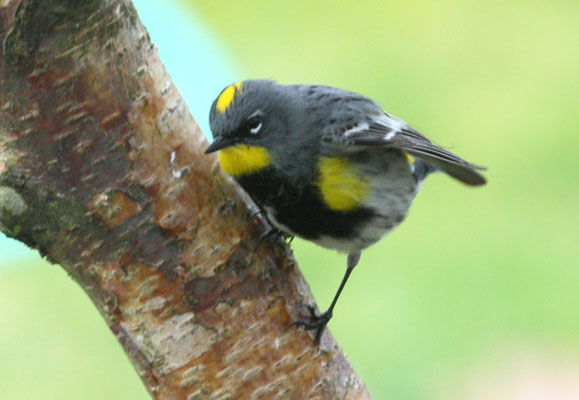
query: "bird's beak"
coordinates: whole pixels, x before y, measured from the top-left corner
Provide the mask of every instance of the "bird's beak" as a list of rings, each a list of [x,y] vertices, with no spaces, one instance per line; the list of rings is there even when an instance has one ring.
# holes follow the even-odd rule
[[[234,144],[234,140],[225,138],[222,136],[217,136],[214,140],[207,148],[205,151],[205,154],[213,153],[214,152],[225,148],[230,146]]]

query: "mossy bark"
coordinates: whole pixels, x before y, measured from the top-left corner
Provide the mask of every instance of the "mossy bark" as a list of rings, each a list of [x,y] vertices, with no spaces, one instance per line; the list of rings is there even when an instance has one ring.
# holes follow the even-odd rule
[[[369,394],[328,332],[319,351],[306,331],[288,327],[300,314],[299,303],[312,303],[312,297],[286,245],[270,239],[256,249],[257,240],[267,227],[234,185],[222,175],[214,157],[203,156],[206,140],[174,87],[129,0],[76,1],[6,0],[0,4],[0,230],[40,251],[44,257],[66,269],[92,299],[123,346],[150,393],[157,399],[309,399],[369,399]]]

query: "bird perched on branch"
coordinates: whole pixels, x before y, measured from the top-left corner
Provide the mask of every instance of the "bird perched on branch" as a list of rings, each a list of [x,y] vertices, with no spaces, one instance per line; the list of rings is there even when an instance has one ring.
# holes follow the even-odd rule
[[[297,236],[331,249],[348,254],[346,273],[328,310],[318,316],[311,306],[309,319],[293,323],[315,331],[315,339],[318,343],[350,274],[357,264],[362,250],[375,243],[405,219],[409,208],[423,181],[430,173],[441,171],[468,185],[474,186],[483,185],[486,181],[479,171],[483,169],[438,146],[401,120],[386,113],[373,101],[361,95],[331,87],[315,85],[282,85],[266,80],[249,80],[226,86],[213,103],[210,112],[210,125],[214,140],[204,153],[217,152],[221,168],[234,178],[262,210],[273,227],[290,236]]]

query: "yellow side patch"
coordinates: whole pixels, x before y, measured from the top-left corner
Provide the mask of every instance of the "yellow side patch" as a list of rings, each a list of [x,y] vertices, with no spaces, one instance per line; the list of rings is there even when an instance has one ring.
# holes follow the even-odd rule
[[[415,161],[414,157],[407,152],[405,151],[403,151],[403,154],[407,160],[409,164],[413,165]]]
[[[223,113],[227,110],[232,103],[238,91],[241,91],[242,85],[242,81],[237,83],[229,86],[222,91],[217,100],[216,104],[216,108],[218,112]]]
[[[318,166],[319,172],[318,186],[321,190],[322,198],[326,205],[331,209],[335,211],[350,211],[361,205],[367,197],[369,193],[370,185],[358,172],[357,168],[346,158],[337,157],[324,157],[320,159]]]
[[[219,161],[222,168],[228,175],[237,176],[245,175],[257,172],[267,167],[271,163],[271,159],[269,153],[265,147],[257,146],[238,145],[236,146],[232,146],[219,151],[218,154]]]

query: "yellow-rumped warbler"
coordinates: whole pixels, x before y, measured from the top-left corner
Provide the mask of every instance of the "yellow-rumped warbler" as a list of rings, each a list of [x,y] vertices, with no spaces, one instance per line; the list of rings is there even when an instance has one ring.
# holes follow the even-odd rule
[[[346,273],[328,310],[318,316],[310,306],[310,319],[293,324],[317,330],[315,340],[319,341],[345,283],[359,260],[361,251],[376,242],[404,220],[410,205],[426,176],[435,171],[442,171],[468,185],[483,185],[486,179],[477,171],[483,169],[438,146],[402,121],[384,112],[375,102],[361,95],[332,87],[313,85],[282,85],[266,80],[248,80],[226,87],[212,104],[209,123],[215,140],[204,153],[219,151],[218,156],[222,169],[236,180],[262,210],[272,225],[287,235],[300,237],[322,246],[348,254]]]

